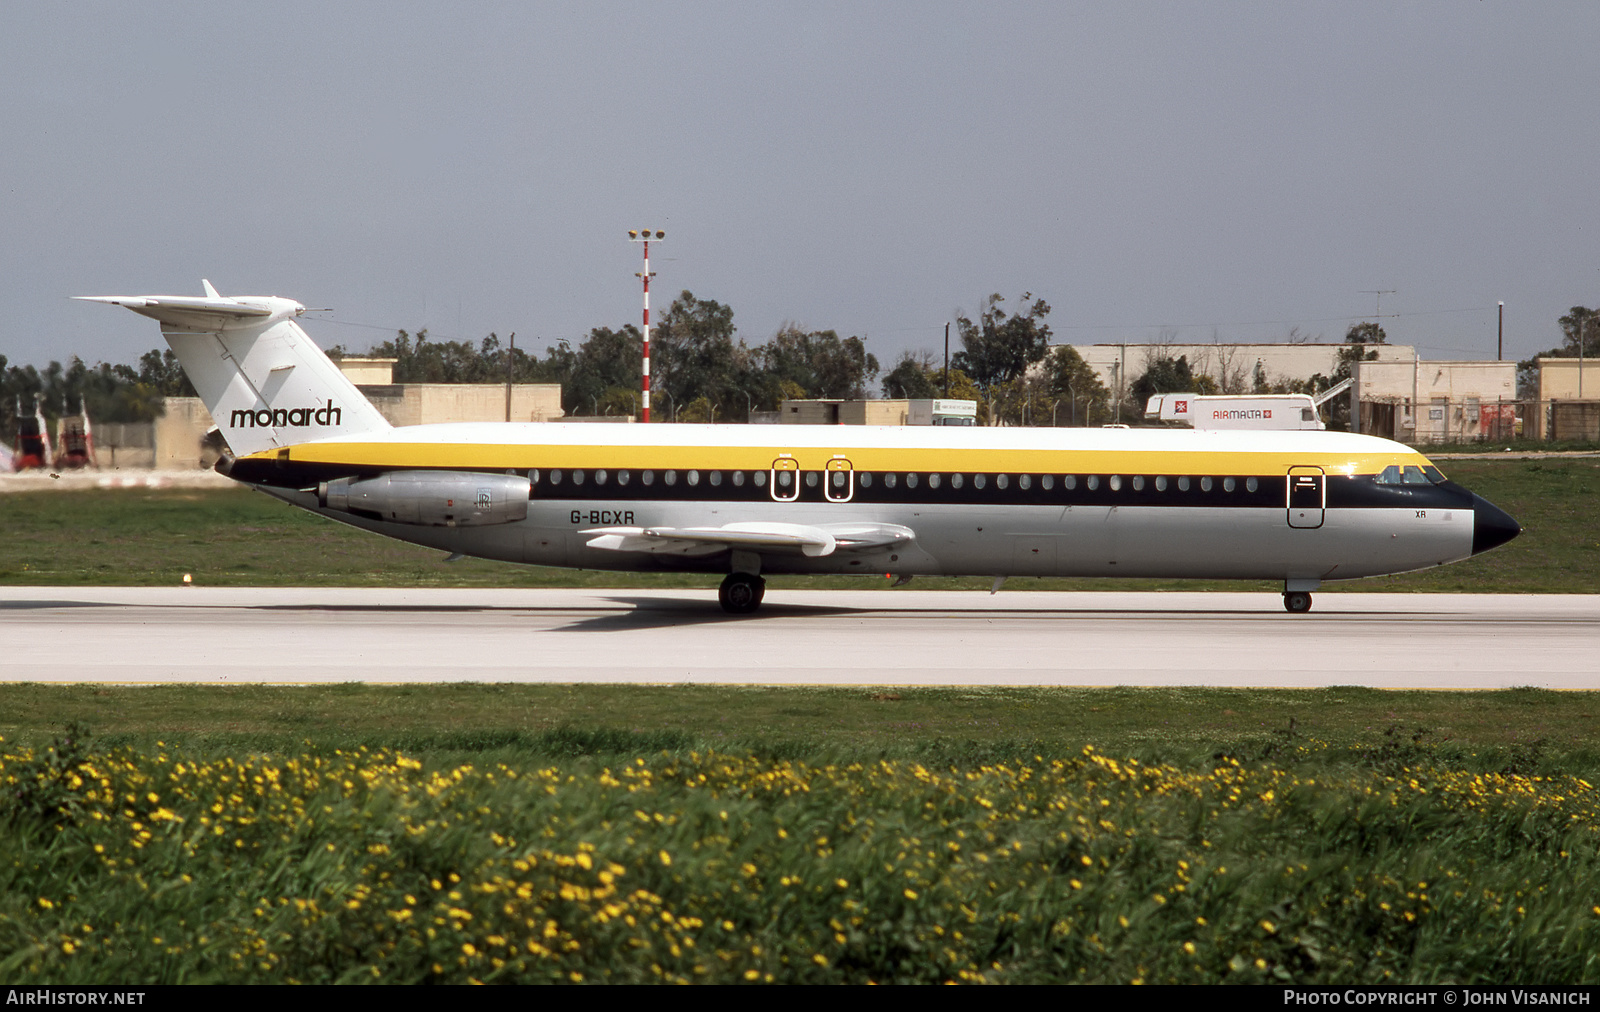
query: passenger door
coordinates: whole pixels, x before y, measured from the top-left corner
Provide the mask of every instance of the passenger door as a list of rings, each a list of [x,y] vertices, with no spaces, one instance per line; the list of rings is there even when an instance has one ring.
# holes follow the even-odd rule
[[[1325,474],[1319,466],[1296,466],[1288,469],[1287,518],[1290,527],[1306,529],[1315,529],[1323,526],[1325,509]]]
[[[828,461],[825,470],[825,495],[828,500],[834,502],[848,502],[852,499],[854,490],[854,476],[852,462],[842,457],[836,457]]]
[[[798,462],[791,457],[781,457],[773,462],[770,477],[770,487],[772,498],[781,502],[794,501],[799,497],[800,486]]]

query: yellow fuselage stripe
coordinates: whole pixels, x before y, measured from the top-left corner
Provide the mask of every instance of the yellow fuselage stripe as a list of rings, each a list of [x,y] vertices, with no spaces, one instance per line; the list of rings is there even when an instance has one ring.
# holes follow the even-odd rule
[[[251,455],[265,461],[284,456],[297,463],[344,465],[356,469],[426,468],[505,469],[559,468],[757,470],[770,468],[780,456],[795,459],[803,470],[823,470],[831,460],[846,459],[854,469],[869,471],[1206,474],[1275,474],[1296,466],[1314,466],[1335,474],[1374,474],[1391,464],[1427,466],[1427,458],[1416,452],[1364,453],[1143,450],[999,450],[908,448],[786,449],[782,447],[546,445],[435,443],[354,443],[308,444]]]

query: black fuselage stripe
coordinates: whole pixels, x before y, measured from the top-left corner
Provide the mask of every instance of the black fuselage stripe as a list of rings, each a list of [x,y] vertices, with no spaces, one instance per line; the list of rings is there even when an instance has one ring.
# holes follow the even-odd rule
[[[647,485],[642,471],[629,471],[627,482],[619,481],[619,472],[608,472],[603,482],[596,480],[596,471],[563,469],[559,482],[552,482],[549,470],[539,472],[529,497],[534,501],[673,502],[715,502],[738,503],[785,502],[922,506],[1037,506],[1286,508],[1289,477],[1273,475],[986,474],[960,473],[960,488],[955,483],[956,473],[934,473],[918,471],[914,488],[907,472],[893,472],[894,487],[888,485],[889,472],[852,472],[847,500],[824,495],[830,475],[823,471],[793,471],[799,488],[793,498],[774,499],[772,473],[745,471],[740,485],[729,471],[653,471]],[[1324,477],[1320,504],[1316,492],[1297,492],[1295,507],[1343,509],[1472,508],[1471,494],[1453,483],[1404,485],[1379,483],[1373,475]],[[370,478],[386,471],[457,470],[440,468],[364,469],[349,465],[290,462],[283,465],[256,460],[236,462],[230,476],[244,482],[299,489],[343,477]],[[481,474],[505,474],[507,470],[477,469]],[[1053,487],[1043,488],[1047,476]]]

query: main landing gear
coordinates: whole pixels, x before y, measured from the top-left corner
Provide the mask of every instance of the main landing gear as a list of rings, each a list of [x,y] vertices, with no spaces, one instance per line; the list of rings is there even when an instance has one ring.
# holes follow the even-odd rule
[[[764,597],[765,581],[759,575],[743,572],[729,573],[722,583],[719,590],[719,601],[723,609],[730,614],[741,615],[754,613],[759,607]]]
[[[1301,614],[1310,612],[1312,604],[1312,595],[1307,591],[1284,592],[1283,597],[1285,609],[1290,613]]]

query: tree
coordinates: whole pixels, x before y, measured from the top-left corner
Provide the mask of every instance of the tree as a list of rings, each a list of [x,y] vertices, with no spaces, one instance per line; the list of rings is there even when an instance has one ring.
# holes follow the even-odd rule
[[[736,346],[734,339],[733,310],[713,300],[701,300],[685,289],[663,315],[660,325],[652,333],[652,383],[667,392],[672,402],[686,407],[703,396],[709,405],[731,406],[747,352],[741,344]]]
[[[885,397],[904,399],[934,399],[942,396],[942,386],[935,383],[933,376],[932,355],[926,351],[914,353],[904,351],[893,368],[882,380],[882,389]]]
[[[569,414],[582,415],[597,411],[596,405],[604,402],[611,407],[614,414],[636,413],[631,409],[623,411],[624,401],[610,395],[613,390],[639,392],[642,385],[642,333],[632,325],[626,325],[620,330],[601,327],[592,328],[588,337],[573,356],[562,387],[563,408]]]
[[[1364,322],[1350,326],[1344,338],[1345,345],[1355,345],[1386,344],[1386,333],[1382,327],[1375,322]]]
[[[996,384],[1012,381],[1022,376],[1029,366],[1042,360],[1049,347],[1050,330],[1044,319],[1052,308],[1041,299],[1029,303],[1032,293],[1024,293],[1021,299],[1022,310],[1008,317],[1000,306],[1005,300],[997,293],[987,298],[976,322],[958,313],[956,321],[963,349],[952,358],[952,367],[964,371],[984,392]]]
[[[1517,368],[1517,396],[1523,399],[1535,399],[1538,395],[1538,358],[1592,358],[1600,351],[1600,310],[1581,306],[1572,306],[1569,312],[1558,320],[1562,336],[1562,344],[1519,362]]]
[[[1110,394],[1096,372],[1086,364],[1079,353],[1070,346],[1062,345],[1052,349],[1045,361],[1045,389],[1054,396],[1065,396],[1068,401],[1068,411],[1065,417],[1069,424],[1093,424],[1094,413],[1093,406],[1098,403],[1101,407],[1099,417],[1104,418],[1104,406],[1109,403]]]
[[[1600,348],[1600,310],[1575,305],[1559,322],[1563,336],[1563,344],[1558,353],[1547,357],[1593,357]]]
[[[866,396],[866,386],[880,371],[876,357],[866,352],[863,339],[854,336],[841,340],[834,330],[806,331],[792,324],[785,324],[767,344],[755,350],[753,356],[755,367],[777,382],[788,381],[806,391],[806,396],[817,398],[861,398]]]
[[[1185,355],[1174,359],[1168,354],[1151,357],[1144,373],[1135,379],[1131,386],[1131,392],[1139,409],[1143,408],[1151,396],[1162,393],[1183,392],[1198,392],[1194,375]]]

